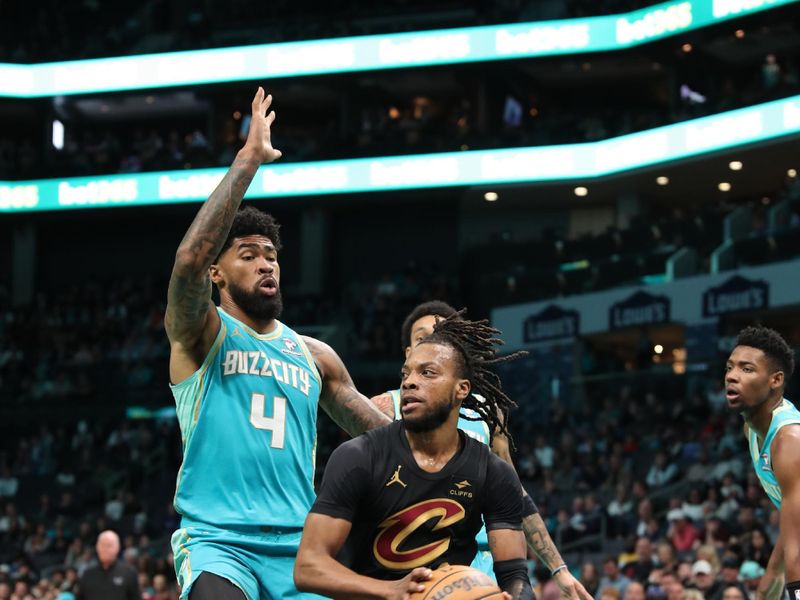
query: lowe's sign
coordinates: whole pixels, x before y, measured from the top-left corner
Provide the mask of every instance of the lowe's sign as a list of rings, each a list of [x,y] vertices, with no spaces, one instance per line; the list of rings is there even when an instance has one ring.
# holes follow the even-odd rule
[[[800,305],[797,281],[800,273],[800,258],[787,261],[745,268],[723,273],[699,275],[648,286],[625,287],[538,302],[527,303],[493,309],[491,317],[492,325],[501,330],[507,347],[512,349],[543,344],[561,343],[575,337],[631,328],[656,326],[668,323],[682,324],[688,327],[715,326],[717,319],[733,313],[752,314],[754,320],[760,311]]]
[[[766,309],[769,305],[769,284],[765,281],[756,281],[737,275],[720,285],[711,288],[703,294],[703,316],[710,317],[741,311]]]

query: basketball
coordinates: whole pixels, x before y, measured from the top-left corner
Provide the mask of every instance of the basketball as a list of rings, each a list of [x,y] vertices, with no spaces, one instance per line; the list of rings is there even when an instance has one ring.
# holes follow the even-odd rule
[[[503,599],[503,593],[494,581],[482,572],[467,566],[452,565],[443,567],[433,571],[431,579],[425,583],[426,589],[411,595],[411,600],[499,600]]]

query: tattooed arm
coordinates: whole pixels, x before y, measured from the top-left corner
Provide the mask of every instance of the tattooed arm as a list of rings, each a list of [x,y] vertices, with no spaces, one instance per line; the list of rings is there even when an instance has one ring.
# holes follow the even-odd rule
[[[247,140],[225,176],[200,209],[178,248],[168,290],[168,300],[165,318],[165,328],[171,345],[170,364],[170,380],[176,384],[188,377],[200,367],[220,327],[219,317],[211,300],[211,282],[208,271],[223,247],[242,199],[260,165],[278,159],[282,153],[272,148],[270,127],[275,117],[274,111],[267,114],[272,99],[260,86],[252,102],[252,118]]]
[[[328,345],[316,339],[304,336],[303,337],[314,359],[322,379],[322,390],[320,398],[320,405],[339,426],[354,437],[370,429],[390,424],[391,420],[357,390],[345,366],[336,352]]]
[[[537,512],[524,517],[522,523],[527,545],[535,554],[540,564],[551,572],[565,564],[551,537],[541,516]],[[592,600],[592,596],[588,593],[580,582],[572,576],[568,569],[562,568],[555,574],[554,579],[560,590],[560,597],[564,599],[569,598],[573,600]],[[508,440],[500,431],[496,431],[492,439],[492,450],[500,458],[513,467]],[[528,496],[527,490],[523,487],[523,495]]]

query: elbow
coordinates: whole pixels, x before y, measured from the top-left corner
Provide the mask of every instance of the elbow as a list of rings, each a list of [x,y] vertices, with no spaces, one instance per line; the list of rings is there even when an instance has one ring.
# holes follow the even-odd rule
[[[176,252],[174,264],[174,269],[176,272],[187,273],[199,272],[207,268],[203,263],[203,257],[196,251],[182,244]]]
[[[312,564],[308,559],[306,553],[298,553],[294,567],[293,575],[294,583],[298,591],[303,592],[309,592],[313,591],[311,581]]]

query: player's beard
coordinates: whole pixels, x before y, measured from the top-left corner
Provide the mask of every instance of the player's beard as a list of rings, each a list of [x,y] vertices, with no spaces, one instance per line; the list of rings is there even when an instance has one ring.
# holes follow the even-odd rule
[[[253,319],[267,321],[278,318],[282,312],[282,298],[280,288],[276,288],[276,294],[271,297],[262,295],[257,289],[249,291],[239,286],[233,282],[228,282],[228,290],[232,300],[243,312]]]
[[[429,414],[419,419],[413,420],[406,419],[403,415],[404,426],[407,430],[416,433],[421,433],[433,431],[445,423],[449,417],[453,407],[451,401],[440,405]]]

